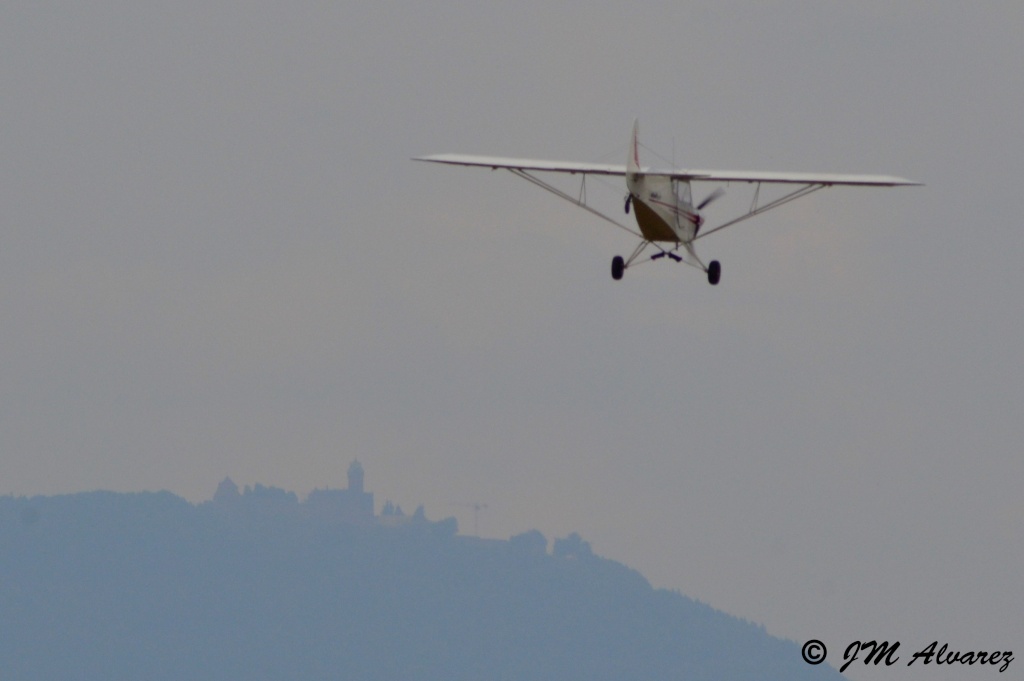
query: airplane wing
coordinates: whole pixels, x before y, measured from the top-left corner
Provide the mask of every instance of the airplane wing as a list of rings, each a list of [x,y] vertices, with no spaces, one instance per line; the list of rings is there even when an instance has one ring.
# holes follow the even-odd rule
[[[438,154],[434,155],[414,158],[412,160],[441,163],[454,165],[488,167],[492,169],[504,169],[528,171],[559,172],[574,174],[594,174],[622,176],[626,174],[626,165],[599,164],[498,157],[456,154]]]
[[[664,176],[686,181],[768,183],[791,184],[865,186],[915,186],[921,183],[898,177],[881,175],[803,173],[748,171],[695,170],[691,169],[661,169],[642,167],[639,173],[650,176]],[[625,165],[572,162],[456,154],[438,154],[429,156],[417,157],[412,160],[458,165],[507,169],[511,170],[623,176],[628,172]]]
[[[898,177],[883,175],[806,173],[749,171],[686,170],[667,173],[674,177],[703,181],[793,184],[863,186],[919,186],[921,183]]]

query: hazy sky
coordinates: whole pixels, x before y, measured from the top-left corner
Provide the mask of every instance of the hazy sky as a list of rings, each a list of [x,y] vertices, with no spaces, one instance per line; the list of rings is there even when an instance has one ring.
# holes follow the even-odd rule
[[[482,502],[480,534],[504,538],[536,527],[550,538],[578,531],[598,553],[638,568],[657,586],[673,588],[795,640],[823,639],[834,663],[853,640],[899,640],[907,656],[936,639],[958,649],[1014,649],[1020,658],[1007,674],[1024,674],[1024,361],[1024,228],[1021,219],[1024,4],[926,0],[839,2],[492,3],[196,2],[43,2],[0,6],[0,494],[33,495],[101,489],[168,489],[196,502],[208,499],[222,477],[297,491],[344,484],[347,465],[358,456],[379,506],[387,499],[474,527],[470,502]],[[711,288],[699,271],[665,262],[610,279],[610,259],[633,250],[633,238],[505,173],[414,164],[409,157],[444,151],[623,163],[634,116],[646,147],[690,167],[896,174],[927,183],[918,189],[830,189],[700,242],[701,255],[723,261],[722,284]],[[851,679],[990,678],[996,670],[856,667]],[[718,222],[750,201],[749,189],[736,185],[707,214]],[[587,187],[620,211],[625,187],[610,182]]]

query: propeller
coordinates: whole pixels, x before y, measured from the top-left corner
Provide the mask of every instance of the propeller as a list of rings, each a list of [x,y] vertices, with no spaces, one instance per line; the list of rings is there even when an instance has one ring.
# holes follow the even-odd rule
[[[722,196],[725,192],[723,188],[720,187],[716,189],[699,204],[696,208],[696,210],[700,211],[713,202]]]

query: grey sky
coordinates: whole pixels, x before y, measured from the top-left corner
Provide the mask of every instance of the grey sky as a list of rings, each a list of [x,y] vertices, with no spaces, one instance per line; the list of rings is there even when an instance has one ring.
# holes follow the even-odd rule
[[[907,654],[937,639],[959,648],[1024,649],[1024,538],[1022,236],[1017,185],[1024,178],[1022,6],[1011,2],[891,2],[488,3],[185,2],[14,3],[0,9],[0,493],[49,494],[95,489],[168,489],[194,501],[209,499],[222,476],[306,491],[341,484],[352,457],[363,460],[369,490],[437,517],[453,514],[471,532],[472,511],[456,503],[482,501],[481,533],[500,538],[536,527],[551,538],[578,530],[597,552],[636,567],[651,579],[799,641],[820,637],[838,654],[853,639],[900,639]],[[633,117],[646,146],[691,167],[895,174],[928,183],[924,188],[825,191],[701,242],[701,253],[723,261],[723,284],[712,289],[698,271],[667,264],[638,269],[616,284],[607,273],[610,258],[633,249],[631,238],[506,174],[411,163],[410,156],[446,151],[622,163]],[[962,679],[963,669],[899,669],[902,678]],[[713,221],[750,198],[738,186],[710,212]],[[856,667],[851,679],[887,678],[894,672]],[[620,203],[622,186],[591,186]]]

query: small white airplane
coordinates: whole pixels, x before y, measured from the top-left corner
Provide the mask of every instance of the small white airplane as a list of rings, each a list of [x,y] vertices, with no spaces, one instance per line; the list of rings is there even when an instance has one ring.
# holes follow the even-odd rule
[[[626,166],[454,154],[440,154],[416,158],[412,160],[507,170],[639,237],[641,241],[629,257],[614,256],[611,269],[613,279],[620,280],[625,270],[638,263],[640,257],[649,246],[658,251],[650,256],[651,261],[665,257],[695,266],[706,272],[710,284],[715,285],[720,281],[721,265],[716,259],[705,265],[697,255],[693,246],[696,240],[826,187],[835,186],[914,186],[920,183],[893,176],[678,169],[657,169],[639,166],[638,122],[634,121]],[[720,185],[697,205],[693,203],[691,186],[693,182],[724,183],[739,182],[756,184],[751,208],[744,214],[701,232],[704,222],[701,211],[725,192]],[[639,231],[623,224],[586,203],[585,181],[588,175],[625,176],[627,191],[624,208],[628,215],[631,205]],[[579,195],[573,196],[534,175],[535,172],[582,175],[582,182]],[[798,187],[782,196],[759,205],[761,184],[793,185]]]

